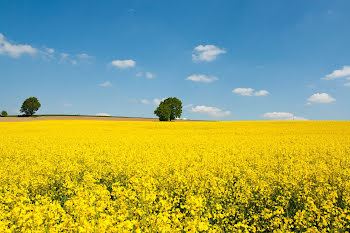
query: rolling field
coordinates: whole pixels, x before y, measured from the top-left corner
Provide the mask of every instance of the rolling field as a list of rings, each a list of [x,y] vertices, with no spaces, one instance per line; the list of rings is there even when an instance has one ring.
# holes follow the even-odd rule
[[[0,122],[0,232],[274,232],[348,232],[350,228],[350,122],[153,122],[83,121],[50,121]]]

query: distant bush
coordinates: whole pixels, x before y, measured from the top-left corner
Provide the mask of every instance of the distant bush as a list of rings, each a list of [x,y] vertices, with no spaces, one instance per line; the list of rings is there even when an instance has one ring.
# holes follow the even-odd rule
[[[1,113],[1,117],[7,117],[8,115],[8,114],[4,109]]]

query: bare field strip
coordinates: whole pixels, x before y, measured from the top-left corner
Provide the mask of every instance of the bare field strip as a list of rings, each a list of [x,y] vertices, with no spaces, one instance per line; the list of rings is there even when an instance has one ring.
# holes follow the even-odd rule
[[[114,117],[109,117],[89,116],[40,116],[36,117],[4,117],[0,118],[0,122],[18,122],[33,121],[54,120],[91,120],[110,121],[158,121],[158,119],[154,118],[144,118]]]

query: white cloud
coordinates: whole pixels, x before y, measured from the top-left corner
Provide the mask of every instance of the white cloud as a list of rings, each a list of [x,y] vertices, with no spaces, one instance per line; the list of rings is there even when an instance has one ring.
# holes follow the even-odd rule
[[[255,92],[254,95],[257,96],[264,96],[269,94],[270,93],[266,90],[262,90]]]
[[[25,54],[34,55],[39,55],[43,59],[49,61],[56,60],[60,63],[69,63],[75,65],[82,61],[86,62],[93,57],[85,53],[75,55],[71,55],[67,53],[61,52],[63,53],[57,53],[54,48],[49,48],[44,46],[40,49],[35,48],[29,45],[21,44],[15,44],[10,42],[5,39],[4,35],[0,33],[0,54],[7,55],[12,57],[17,58]]]
[[[4,35],[0,33],[0,54],[7,55],[12,57],[17,58],[25,54],[34,55],[39,55],[43,59],[49,61],[56,60],[60,63],[69,63],[75,65],[81,62],[88,62],[89,59],[93,57],[85,53],[75,55],[71,55],[67,53],[61,52],[63,53],[57,53],[54,48],[49,48],[44,46],[40,49],[35,48],[29,45],[23,44],[15,44],[10,42],[5,39]]]
[[[299,117],[294,115],[294,114],[287,112],[268,112],[263,115],[264,118],[270,120],[278,120],[276,121],[285,120],[295,120],[299,121],[308,120],[307,118]]]
[[[99,86],[104,87],[108,87],[112,86],[112,83],[109,81],[105,81],[107,82],[104,82],[100,84],[99,85]]]
[[[255,91],[253,88],[237,88],[231,91],[234,93],[242,96],[264,96],[269,94],[270,93],[266,90]]]
[[[348,76],[350,76],[350,66],[343,66],[343,68],[338,70],[335,70],[331,73],[325,76],[323,79],[330,80],[336,79],[338,78],[342,78]]]
[[[141,72],[137,72],[139,73],[136,73],[136,77],[140,77],[144,76],[148,79],[156,78],[155,77],[155,75],[150,72],[144,72],[146,73]]]
[[[197,106],[192,108],[191,111],[194,112],[206,113],[207,114],[210,116],[215,117],[225,117],[230,115],[230,111],[223,111],[223,110],[219,108],[206,106],[202,105],[203,106]]]
[[[153,104],[155,105],[159,105],[161,101],[165,100],[165,98],[160,99],[158,98],[154,98],[152,101]],[[151,102],[150,101],[146,99],[142,99],[141,102],[143,104],[150,104]]]
[[[132,67],[134,67],[136,63],[134,60],[115,60],[111,62],[112,65],[121,69],[126,69]]]
[[[244,96],[252,96],[254,91],[254,89],[250,88],[237,88],[231,91],[236,94],[238,94]]]
[[[8,41],[6,40],[4,35],[0,33],[0,54],[2,54],[10,56],[14,58],[17,58],[24,54],[27,54],[32,55],[37,53],[38,51],[37,49],[32,47],[32,46],[24,44],[12,44]]]
[[[178,118],[178,117],[174,119],[179,120],[187,120],[187,118],[183,117],[185,118]]]
[[[350,87],[350,81],[349,83],[345,83],[344,86]]]
[[[334,102],[337,100],[326,93],[315,93],[317,94],[313,94],[312,96],[307,99],[308,103],[329,103]]]
[[[154,98],[153,100],[153,104],[158,105],[159,105],[161,101],[165,100],[167,98],[157,99],[159,98]]]
[[[151,72],[146,72],[145,76],[146,74],[146,78],[150,79],[154,78],[154,74],[150,73]]]
[[[150,104],[150,102],[146,99],[142,99],[141,102],[143,104]]]
[[[223,49],[221,49],[217,47],[214,45],[200,45],[196,47],[195,47],[192,54],[192,60],[195,61],[204,61],[208,62],[212,61],[216,59],[218,55],[223,54],[224,54],[227,52]]]
[[[219,79],[218,78],[213,76],[211,77],[204,75],[200,74],[198,75],[194,74],[194,75],[189,76],[185,79],[188,80],[196,82],[210,83],[215,81]]]
[[[109,114],[105,113],[97,113],[96,116],[111,116]]]
[[[45,48],[46,52],[50,54],[52,54],[56,51],[52,48]]]

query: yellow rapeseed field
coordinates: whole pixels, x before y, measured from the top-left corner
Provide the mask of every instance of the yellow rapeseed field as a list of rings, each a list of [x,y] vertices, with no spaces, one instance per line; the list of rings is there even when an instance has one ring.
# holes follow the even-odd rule
[[[0,123],[0,232],[350,232],[350,122],[137,122],[77,121],[48,121]]]

